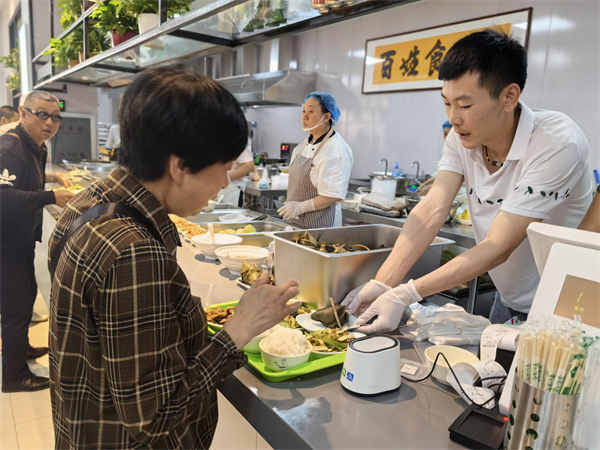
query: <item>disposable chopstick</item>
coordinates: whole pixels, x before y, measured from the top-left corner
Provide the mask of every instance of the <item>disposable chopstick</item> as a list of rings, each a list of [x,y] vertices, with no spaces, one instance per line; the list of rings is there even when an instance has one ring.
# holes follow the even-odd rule
[[[334,303],[332,297],[330,297],[329,299],[335,318],[339,329],[340,328],[341,330],[342,326]]]

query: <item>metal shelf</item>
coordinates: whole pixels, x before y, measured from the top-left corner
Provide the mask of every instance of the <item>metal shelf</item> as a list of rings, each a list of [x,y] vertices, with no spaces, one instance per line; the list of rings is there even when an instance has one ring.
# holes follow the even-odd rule
[[[285,34],[295,33],[327,25],[363,15],[414,2],[419,0],[356,0],[353,4],[345,6],[325,14],[310,8],[311,0],[306,0],[306,4],[300,3],[301,9],[289,11],[287,23],[277,26],[264,28],[247,32],[243,30],[253,14],[241,17],[238,6],[254,0],[214,0],[173,19],[165,21],[149,32],[135,37],[38,83],[34,89],[39,89],[53,82],[69,82],[100,86],[124,74],[134,74],[149,67],[167,64],[199,56],[220,52],[228,48],[234,48],[242,45],[270,40]],[[60,35],[65,36],[84,21],[94,8],[90,8],[79,20]],[[33,60],[36,64],[39,55]]]
[[[86,10],[79,18],[58,36],[55,38],[62,40],[76,28],[82,25],[84,20],[98,7],[97,3],[91,7]],[[44,49],[37,55],[33,58],[32,63],[37,63],[41,58],[45,56],[50,56],[48,55],[44,55],[45,52],[50,49],[49,45]]]

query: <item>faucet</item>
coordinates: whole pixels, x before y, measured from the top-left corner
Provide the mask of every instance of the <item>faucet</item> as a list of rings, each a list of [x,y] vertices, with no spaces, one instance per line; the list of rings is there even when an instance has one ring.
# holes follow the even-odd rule
[[[385,163],[385,170],[384,175],[387,176],[388,168],[388,164],[389,166],[388,160],[385,158],[384,158],[380,160],[379,165],[383,164],[384,161]]]
[[[420,163],[418,161],[414,161],[411,166],[411,168],[414,168],[415,164],[417,166],[416,177],[417,182],[419,179],[420,167]]]

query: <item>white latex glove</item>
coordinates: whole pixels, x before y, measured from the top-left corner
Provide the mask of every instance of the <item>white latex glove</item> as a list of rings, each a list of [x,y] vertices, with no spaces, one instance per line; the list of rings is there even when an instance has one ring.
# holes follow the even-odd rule
[[[413,280],[408,281],[410,282],[389,290],[374,301],[370,307],[357,319],[356,324],[362,327],[357,330],[368,334],[388,332],[396,329],[402,317],[405,308],[411,304],[422,300],[414,284]],[[377,319],[370,325],[364,325],[370,320],[377,315]]]
[[[377,298],[391,289],[390,287],[376,280],[373,279],[368,282],[354,289],[347,294],[346,298],[342,301],[341,305],[346,307],[346,309],[349,314],[353,314],[356,312],[361,313],[368,309],[370,306]]]
[[[278,211],[285,221],[288,221],[293,219],[297,219],[306,212],[310,212],[315,210],[314,203],[312,199],[310,199],[303,202],[287,201]]]

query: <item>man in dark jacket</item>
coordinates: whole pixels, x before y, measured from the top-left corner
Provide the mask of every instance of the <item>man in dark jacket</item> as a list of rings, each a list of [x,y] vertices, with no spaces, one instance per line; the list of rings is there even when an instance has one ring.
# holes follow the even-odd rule
[[[61,120],[59,103],[55,96],[41,91],[34,91],[27,96],[22,112],[21,123],[13,129],[0,137],[0,309],[2,332],[2,392],[34,391],[49,388],[48,378],[36,376],[30,370],[27,364],[27,358],[37,358],[47,353],[47,347],[34,348],[29,345],[28,330],[37,291],[34,269],[35,242],[42,239],[42,209],[45,205],[54,204],[63,207],[73,195],[70,191],[44,191],[46,179],[45,168],[47,157],[47,149],[44,142],[57,134]],[[65,184],[65,180],[59,176],[53,176],[55,180]]]

